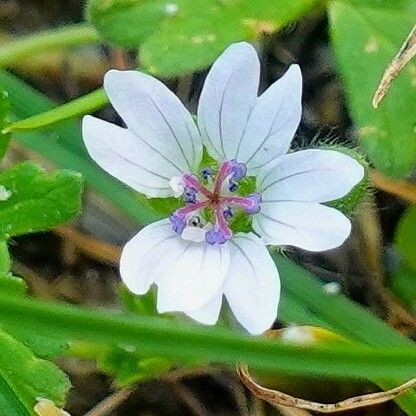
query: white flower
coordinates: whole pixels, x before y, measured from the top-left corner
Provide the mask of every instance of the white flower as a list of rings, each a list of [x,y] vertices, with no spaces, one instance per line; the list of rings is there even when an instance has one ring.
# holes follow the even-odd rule
[[[364,170],[358,162],[343,154],[328,150],[305,150],[287,154],[292,139],[300,121],[302,80],[299,67],[293,64],[283,76],[258,97],[260,66],[256,51],[247,42],[230,45],[214,64],[207,77],[199,102],[197,123],[175,95],[154,77],[135,71],[108,71],[103,84],[111,102],[128,127],[122,128],[89,116],[83,119],[83,133],[86,146],[92,158],[105,170],[134,189],[150,197],[170,197],[182,194],[183,206],[168,219],[151,224],[140,231],[124,248],[121,260],[121,278],[134,294],[145,294],[154,283],[158,288],[157,307],[159,312],[180,311],[202,323],[213,324],[218,320],[223,294],[237,319],[252,335],[262,333],[272,325],[276,317],[280,293],[279,275],[265,245],[291,245],[313,251],[327,250],[341,245],[350,233],[350,221],[336,209],[320,204],[343,197],[363,178]],[[253,233],[233,232],[233,218],[243,215],[251,218]],[[238,188],[243,177],[256,177],[256,191],[248,195],[240,195]],[[201,167],[203,144],[218,164]]]

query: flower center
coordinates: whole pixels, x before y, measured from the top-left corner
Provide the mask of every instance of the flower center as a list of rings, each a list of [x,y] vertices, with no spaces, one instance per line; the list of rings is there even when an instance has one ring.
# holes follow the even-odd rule
[[[210,244],[222,244],[229,240],[233,234],[229,223],[233,217],[236,209],[241,209],[248,214],[255,214],[260,211],[261,195],[256,192],[245,196],[234,195],[239,187],[239,182],[246,176],[247,170],[245,165],[235,160],[226,160],[219,168],[215,176],[212,168],[203,169],[199,177],[195,175],[185,174],[180,178],[183,188],[182,195],[185,205],[173,213],[170,218],[173,230],[186,239],[190,236],[198,236],[194,241],[201,241],[201,235],[205,235],[205,241]],[[195,228],[201,229],[197,233]]]

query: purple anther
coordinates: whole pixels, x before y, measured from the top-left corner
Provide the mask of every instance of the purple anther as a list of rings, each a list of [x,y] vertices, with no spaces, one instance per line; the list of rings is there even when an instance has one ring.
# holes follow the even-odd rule
[[[243,163],[238,162],[238,161],[234,159],[229,162],[230,163],[231,179],[234,181],[238,181],[242,179],[246,176],[247,172],[247,168],[245,164]]]
[[[172,227],[173,231],[179,234],[181,234],[182,233],[186,226],[185,216],[182,215],[175,212],[170,216],[170,222],[172,223]]]
[[[228,189],[230,192],[235,192],[238,188],[238,184],[232,180],[230,178],[229,182]]]
[[[227,208],[223,210],[223,214],[225,219],[227,220],[233,217],[234,214],[231,208],[232,207],[227,207]]]
[[[257,214],[260,210],[261,209],[260,204],[262,199],[260,194],[256,193],[254,193],[245,197],[246,201],[247,199],[247,203],[244,207],[245,211],[250,214]]]
[[[205,234],[205,239],[207,243],[212,245],[217,244],[224,244],[227,240],[227,239],[221,231],[212,229]]]
[[[201,172],[201,177],[205,180],[206,180],[211,177],[212,177],[214,172],[212,168],[208,167],[206,168],[204,168]]]
[[[184,196],[184,198],[185,202],[189,203],[194,204],[197,202],[197,193],[198,193],[194,188],[190,187],[185,187]]]

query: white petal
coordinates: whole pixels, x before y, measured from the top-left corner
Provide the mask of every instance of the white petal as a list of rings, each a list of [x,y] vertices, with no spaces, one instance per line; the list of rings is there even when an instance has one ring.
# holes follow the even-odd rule
[[[124,246],[120,261],[120,273],[123,281],[130,291],[136,294],[142,294],[146,293],[155,281],[155,269],[157,264],[163,260],[163,252],[172,240],[178,238],[177,234],[172,230],[172,226],[169,220],[163,220],[150,224],[144,228]]]
[[[230,249],[231,260],[229,272],[226,279],[224,292],[228,302],[237,320],[252,334],[260,334],[271,327],[276,318],[280,294],[280,281],[277,269],[270,255],[263,242],[253,234],[238,234],[231,240]]]
[[[194,171],[199,165],[202,155],[202,146],[198,131],[191,115],[176,96],[160,81],[146,74],[135,71],[122,71],[112,70],[106,73],[104,81],[104,87],[111,102],[128,127],[143,141],[170,160],[177,168],[177,174]]]
[[[169,183],[171,177],[178,174],[177,168],[168,161],[163,155],[149,147],[136,136],[126,129],[87,115],[83,120],[83,137],[85,145],[92,159],[110,174],[134,189],[151,197],[165,197],[174,195]]]
[[[157,308],[160,313],[180,311],[184,312],[197,310],[204,306],[219,290],[222,286],[229,267],[230,257],[228,244],[212,246],[205,243],[195,243],[183,240],[179,237],[170,242],[170,247],[166,250],[159,252],[158,274],[155,278],[158,287]]]
[[[222,301],[222,292],[218,293],[210,301],[201,308],[197,310],[193,311],[187,311],[186,314],[193,319],[203,324],[208,325],[214,325],[217,321],[220,313]]]
[[[337,199],[347,194],[364,177],[364,167],[354,159],[337,151],[310,149],[281,156],[275,165],[270,167],[268,171],[262,170],[257,179],[257,191],[262,194],[262,202],[295,201],[304,201],[325,202]]]
[[[200,97],[198,109],[198,123],[204,143],[211,155],[216,158],[222,159],[226,158],[230,159],[234,158],[246,125],[249,115],[257,97],[259,84],[260,66],[256,51],[251,45],[245,42],[240,42],[228,47],[213,65],[207,77]]]
[[[350,221],[340,212],[336,209],[312,202],[275,202],[273,203],[262,204],[260,213],[253,217],[253,227],[262,237],[266,244],[279,245],[290,245],[312,251],[322,251],[338,247],[346,240],[350,233],[351,227]]]
[[[301,117],[302,76],[298,65],[291,65],[287,72],[277,81],[268,88],[258,99],[256,104],[251,113],[236,159],[247,164],[248,172],[255,172],[271,161],[287,152],[290,146],[290,143],[298,127]]]

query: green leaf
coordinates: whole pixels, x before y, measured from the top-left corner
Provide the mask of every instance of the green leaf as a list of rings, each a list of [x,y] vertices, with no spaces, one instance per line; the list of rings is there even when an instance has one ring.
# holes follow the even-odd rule
[[[109,0],[104,2],[101,0],[90,0],[87,5],[87,16],[91,22],[101,34],[103,38],[118,45],[130,48],[134,48],[140,45],[141,42],[156,31],[165,19],[169,19],[169,14],[165,10],[165,6],[169,3],[165,0]]]
[[[80,199],[83,183],[81,175],[70,171],[59,171],[55,173],[47,173],[36,165],[29,162],[25,162],[12,167],[0,174],[0,185],[4,186],[11,194],[7,200],[0,202],[0,237],[6,238],[31,232],[45,230],[62,223],[79,213],[81,205]]]
[[[395,241],[397,247],[403,257],[405,264],[409,267],[416,273],[416,206],[410,206],[401,218],[396,230]]]
[[[243,40],[253,40],[265,33],[274,32],[312,9],[319,2],[314,0],[293,0],[289,2],[282,0],[233,0],[229,1],[203,0],[174,0],[170,1],[150,0],[89,0],[87,11],[90,19],[104,38],[119,45],[132,48],[138,47],[142,44],[141,56],[142,64],[147,71],[164,76],[176,75],[207,67],[230,43]]]
[[[33,408],[39,397],[46,398],[51,400],[61,407],[64,404],[67,393],[70,387],[70,383],[67,377],[60,369],[50,362],[35,357],[31,350],[26,347],[4,332],[0,331],[0,414],[7,415],[31,416],[35,414]]]
[[[178,13],[166,21],[165,25],[144,41],[141,51],[142,65],[148,72],[162,76],[172,76],[187,73],[206,68],[214,61],[227,46],[234,42],[245,40],[254,40],[265,33],[275,32],[312,9],[319,2],[311,0],[296,0],[289,2],[282,0],[237,0],[231,1],[184,0],[175,2],[178,6]]]
[[[43,335],[117,344],[138,348],[142,354],[153,354],[173,360],[201,360],[233,365],[240,362],[244,362],[256,368],[271,371],[278,371],[284,374],[313,374],[318,376],[374,378],[387,379],[394,377],[409,378],[413,377],[416,371],[416,350],[411,342],[399,346],[374,348],[356,344],[300,346],[260,337],[254,337],[221,328],[209,328],[201,326],[180,324],[160,318],[131,316],[100,310],[94,310],[51,302],[7,297],[0,299],[0,321],[35,331]]]
[[[10,109],[10,105],[9,96],[7,92],[0,87],[0,159],[3,157],[8,147],[10,139],[10,134],[6,132],[3,132],[4,128],[5,128],[9,121]]]
[[[416,12],[416,3],[412,0],[390,0],[382,1],[372,0],[364,2],[360,0],[336,0],[329,4],[331,34],[341,75],[345,85],[351,113],[356,123],[361,144],[365,149],[371,162],[381,171],[391,176],[400,177],[409,173],[416,165],[416,135],[414,113],[413,109],[416,97],[414,66],[410,65],[402,71],[378,109],[372,108],[372,98],[385,69],[404,41],[414,23]]]
[[[389,279],[389,284],[391,289],[402,302],[411,313],[416,313],[416,271],[402,264],[391,275]]]

